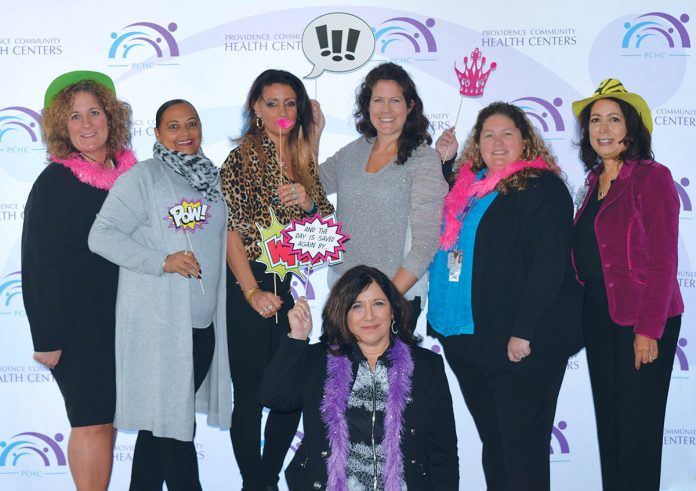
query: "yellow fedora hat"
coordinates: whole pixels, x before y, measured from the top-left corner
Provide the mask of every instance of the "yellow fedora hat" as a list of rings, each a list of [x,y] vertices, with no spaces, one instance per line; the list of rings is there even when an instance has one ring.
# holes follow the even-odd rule
[[[646,101],[639,95],[627,91],[619,79],[608,78],[602,81],[597,89],[591,97],[585,98],[572,103],[572,109],[575,116],[578,120],[583,109],[597,100],[605,98],[612,98],[621,100],[629,104],[636,110],[647,129],[651,134],[653,127],[651,113]]]

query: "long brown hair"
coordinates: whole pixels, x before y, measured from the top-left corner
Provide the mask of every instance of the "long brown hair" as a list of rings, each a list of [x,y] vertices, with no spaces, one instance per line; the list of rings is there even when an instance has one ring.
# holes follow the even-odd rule
[[[265,131],[256,125],[256,117],[254,109],[254,104],[261,99],[264,88],[273,84],[282,84],[290,86],[296,95],[297,118],[296,123],[288,135],[288,146],[292,159],[293,173],[295,180],[304,186],[308,193],[312,192],[314,182],[310,174],[310,167],[314,167],[316,172],[316,162],[317,156],[313,154],[312,146],[313,132],[313,115],[309,97],[301,80],[291,73],[283,70],[270,69],[261,73],[254,81],[247,96],[244,111],[245,118],[243,135],[236,141],[240,143],[249,136],[260,136]]]

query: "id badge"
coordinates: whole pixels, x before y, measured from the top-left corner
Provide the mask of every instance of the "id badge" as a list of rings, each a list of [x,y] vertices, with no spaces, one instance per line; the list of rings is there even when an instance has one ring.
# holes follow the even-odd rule
[[[448,280],[451,282],[458,282],[460,277],[462,266],[462,255],[461,251],[455,250],[448,252],[448,258],[447,262],[449,271]]]

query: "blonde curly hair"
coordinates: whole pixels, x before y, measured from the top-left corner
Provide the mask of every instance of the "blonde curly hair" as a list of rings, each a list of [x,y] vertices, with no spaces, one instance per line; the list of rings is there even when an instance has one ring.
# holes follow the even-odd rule
[[[77,151],[70,141],[67,123],[71,112],[75,95],[81,92],[86,92],[92,94],[103,108],[107,118],[109,131],[106,144],[108,156],[112,158],[118,153],[131,147],[131,120],[132,112],[129,104],[118,100],[113,92],[102,85],[90,80],[84,80],[67,87],[60,92],[43,112],[41,120],[41,128],[42,138],[47,147],[48,153],[62,159],[68,158],[71,154]]]
[[[479,144],[484,122],[493,115],[502,115],[510,118],[521,133],[524,146],[521,160],[531,161],[539,157],[548,165],[550,171],[557,175],[561,175],[561,169],[557,164],[556,159],[547,147],[523,111],[517,106],[506,102],[498,101],[490,104],[480,111],[475,124],[467,138],[461,158],[457,166],[457,170],[467,164],[473,172],[477,172],[487,166],[481,156]],[[495,190],[503,194],[511,190],[522,190],[526,188],[527,180],[538,176],[542,170],[529,168],[520,171],[500,181]]]

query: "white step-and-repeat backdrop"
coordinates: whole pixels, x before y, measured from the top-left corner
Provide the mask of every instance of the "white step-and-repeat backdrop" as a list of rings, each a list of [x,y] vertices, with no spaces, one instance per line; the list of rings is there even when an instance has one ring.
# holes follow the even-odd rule
[[[642,94],[651,106],[654,122],[654,148],[657,159],[671,168],[681,201],[679,280],[687,307],[673,371],[664,437],[662,489],[696,491],[696,330],[692,321],[696,297],[696,270],[690,256],[696,257],[696,194],[693,144],[696,140],[696,7],[691,0],[658,2],[648,0],[560,2],[550,0],[481,2],[460,1],[376,0],[349,5],[330,1],[232,2],[165,0],[106,2],[36,0],[3,4],[0,25],[0,317],[0,490],[67,490],[73,487],[66,461],[69,427],[59,392],[48,371],[31,361],[32,345],[23,305],[20,275],[20,240],[25,199],[32,183],[44,167],[45,151],[40,138],[39,121],[45,87],[57,74],[76,69],[100,70],[115,78],[118,94],[132,105],[134,112],[133,144],[141,159],[152,155],[154,110],[169,98],[187,98],[198,108],[203,122],[205,152],[220,165],[241,130],[242,106],[251,81],[265,68],[283,68],[303,77],[321,75],[306,81],[307,91],[321,102],[328,123],[320,146],[323,159],[356,136],[351,116],[356,85],[372,66],[387,59],[403,65],[416,80],[435,137],[454,124],[460,100],[455,64],[461,71],[464,57],[478,46],[489,60],[497,63],[482,98],[464,98],[457,128],[462,142],[480,108],[493,100],[510,101],[523,107],[552,147],[575,189],[582,184],[583,175],[573,143],[576,137],[570,102],[591,93],[603,78],[620,78],[629,90]],[[569,360],[549,449],[553,489],[585,491],[601,489],[592,401],[583,351]],[[374,32],[375,50],[368,63],[350,72],[320,71],[331,67],[325,58],[304,56],[302,37],[305,28],[318,16],[343,11],[362,19]],[[227,432],[209,428],[199,419],[197,446],[204,489],[238,489],[241,484]],[[454,378],[450,375],[460,444],[461,489],[484,490],[479,441]],[[115,448],[112,490],[127,489],[135,435],[119,432]],[[295,292],[309,297],[317,318],[327,293],[325,271],[317,270],[304,282],[295,281]],[[352,50],[344,43],[326,47],[341,54]],[[424,345],[439,353],[437,342],[425,337]]]

